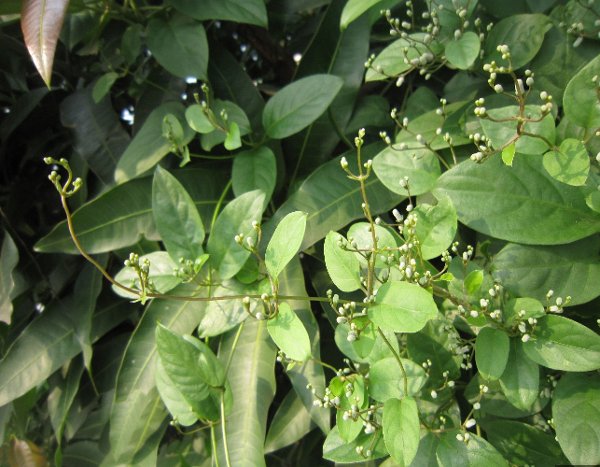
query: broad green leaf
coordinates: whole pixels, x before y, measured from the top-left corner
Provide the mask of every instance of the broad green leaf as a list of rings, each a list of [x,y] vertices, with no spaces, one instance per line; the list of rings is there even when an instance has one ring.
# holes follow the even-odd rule
[[[584,145],[577,139],[569,138],[562,141],[558,151],[554,150],[544,153],[543,162],[544,167],[551,176],[560,181],[569,185],[576,186],[585,185],[590,169],[590,159],[587,151]]]
[[[413,333],[421,330],[429,320],[434,319],[438,313],[437,307],[430,292],[415,284],[397,281],[391,281],[382,285],[377,291],[375,303],[368,308],[368,316],[375,324],[386,330],[397,332]]]
[[[419,195],[430,191],[434,186],[441,172],[439,162],[435,153],[426,148],[411,148],[410,144],[408,149],[399,149],[397,145],[387,147],[373,158],[373,170],[381,182],[391,191],[403,195],[408,195],[408,191],[400,184],[404,177],[408,177],[410,195]]]
[[[512,166],[515,155],[516,148],[516,144],[515,143],[511,143],[511,144],[507,146],[502,150],[502,155],[501,153],[503,163],[508,166]]]
[[[529,358],[539,364],[555,370],[582,372],[600,369],[600,335],[583,325],[565,317],[552,315],[548,315],[543,318],[539,318],[531,339],[523,345],[525,353]]]
[[[156,362],[155,379],[155,383],[159,394],[163,402],[176,423],[182,426],[190,426],[198,421],[198,416],[193,409],[182,393],[173,382],[166,372],[159,358]]]
[[[510,348],[510,341],[508,335],[504,332],[498,329],[490,327],[483,327],[477,336],[475,346],[475,357],[478,371],[484,379],[499,379],[504,372],[508,361]]]
[[[175,388],[179,391],[194,413],[200,418],[216,421],[220,418],[220,410],[219,406],[221,394],[225,389],[225,373],[223,368],[208,346],[194,337],[187,339],[171,331],[159,323],[156,329],[156,344],[160,363],[166,375],[172,382]]]
[[[82,360],[78,359],[70,362],[69,368],[65,377],[61,379],[59,384],[53,387],[48,396],[48,409],[50,421],[52,425],[57,443],[60,446],[62,442],[63,433],[68,416],[80,386],[80,382],[84,367]]]
[[[265,443],[265,452],[269,453],[290,445],[295,443],[303,438],[314,426],[312,422],[310,414],[299,397],[294,390],[290,390],[277,410],[270,424]]]
[[[155,336],[157,321],[168,327],[173,331],[182,334],[192,332],[201,318],[206,305],[202,302],[167,300],[153,300],[147,307],[131,337],[122,358],[116,382],[114,401],[111,409],[109,438],[110,444],[110,456],[116,462],[132,462],[136,454],[153,434],[159,430],[167,414],[156,388],[155,381],[156,362],[158,357]],[[200,295],[204,288],[194,284],[183,284],[170,293],[177,295]]]
[[[350,23],[351,23],[376,4],[381,2],[383,0],[348,0],[343,9],[340,20],[340,29],[346,29]]]
[[[205,0],[201,3],[194,2],[190,2],[186,0],[170,0],[167,2],[180,12],[197,20],[222,20],[240,23],[252,24],[266,28],[268,20],[264,0]]]
[[[121,52],[127,64],[130,65],[134,63],[138,57],[142,44],[143,26],[138,23],[134,23],[126,28],[121,38]]]
[[[146,33],[148,46],[155,59],[168,71],[177,77],[184,78],[191,76],[205,80],[207,76],[208,56],[208,43],[203,25],[184,16],[174,16],[168,21],[156,18],[149,21]]]
[[[241,147],[242,146],[241,139],[240,130],[238,124],[235,122],[231,122],[224,143],[224,147],[228,150],[232,151]]]
[[[117,164],[115,172],[115,179],[119,184],[143,174],[152,168],[170,152],[171,144],[163,135],[162,131],[164,118],[169,114],[173,114],[181,123],[185,122],[183,105],[177,102],[168,102],[153,110],[125,150]],[[193,136],[193,132],[187,125],[183,125],[185,129],[184,143],[189,142]]]
[[[530,318],[539,318],[545,316],[546,313],[543,305],[538,300],[526,297],[521,297],[523,298],[511,299],[506,303],[502,310],[502,317],[506,326],[514,326],[520,321],[528,320]]]
[[[487,64],[493,60],[502,66],[507,63],[501,58],[501,54],[495,49],[499,45],[508,45],[510,49],[511,59],[513,69],[518,69],[522,67],[532,60],[541,48],[545,33],[553,26],[549,17],[541,14],[518,14],[507,17],[495,24],[486,39],[486,45],[485,50],[486,56],[485,60]]]
[[[410,465],[412,467],[438,467],[438,464],[436,456],[436,452],[439,441],[439,438],[433,433],[429,432],[420,439],[418,451]],[[396,465],[390,457],[388,461],[384,462],[380,467],[396,467]]]
[[[399,366],[398,361],[393,357],[388,357],[376,361],[370,366],[369,375],[369,396],[380,402],[385,402],[389,399],[401,399],[406,396],[416,396],[427,381],[427,375],[421,365],[407,359],[401,359],[407,378],[408,394],[404,394],[404,380],[403,373]]]
[[[92,88],[89,86],[71,94],[62,101],[60,107],[60,119],[63,126],[70,129],[73,140],[74,149],[86,162],[94,173],[105,186],[113,185],[115,169],[121,156],[130,143],[130,137],[124,129],[109,99],[103,99],[99,103],[95,103],[92,96]]]
[[[176,277],[173,270],[177,268],[177,264],[171,258],[167,252],[161,251],[157,251],[148,254],[140,256],[140,263],[147,259],[150,263],[149,275],[148,276],[156,292],[165,294],[170,291],[182,282],[181,278]],[[128,287],[138,290],[140,289],[139,277],[133,268],[129,267],[123,267],[114,277],[116,281]],[[113,285],[112,290],[119,296],[130,299],[136,299],[140,296],[128,292],[120,288]]]
[[[364,217],[364,213],[361,208],[362,198],[359,184],[349,179],[339,165],[340,158],[337,158],[322,165],[305,180],[297,191],[288,198],[269,221],[263,227],[263,235],[266,240],[278,223],[286,214],[295,211],[302,211],[308,213],[307,226],[301,250],[304,250],[326,236],[329,231],[340,229],[352,221]],[[366,190],[370,205],[373,214],[381,213],[394,207],[401,201],[401,197],[389,192],[376,177],[370,177],[366,182]],[[364,146],[362,152],[365,159],[374,156],[380,145]],[[350,151],[346,156],[351,170],[356,170],[355,151]],[[322,190],[325,185],[328,190]]]
[[[198,334],[201,338],[215,336],[222,334],[232,329],[247,318],[249,315],[244,306],[242,298],[237,298],[228,300],[217,300],[211,301],[206,304],[205,311],[198,327]],[[245,285],[234,279],[223,281],[223,282],[211,290],[213,296],[217,297],[234,296],[242,296],[254,294],[259,294],[266,290],[260,286],[269,284],[267,279],[257,286],[256,284]],[[258,305],[258,300],[252,300],[250,304],[249,310],[252,314]]]
[[[15,286],[15,282],[13,276],[13,272],[19,261],[19,254],[16,245],[8,233],[5,230],[0,253],[0,320],[10,325],[11,321],[13,308],[12,304],[13,292]]]
[[[343,83],[342,79],[332,75],[318,74],[299,80],[288,85],[279,91],[268,101],[263,113],[263,124],[268,135],[272,138],[281,139],[292,135],[304,129],[319,117],[329,106],[342,87]]]
[[[555,465],[566,464],[567,462],[554,436],[526,423],[508,420],[487,420],[481,424],[485,431],[489,442],[511,463],[517,465]]]
[[[236,332],[232,331],[221,341],[219,356],[222,361],[227,361],[233,351],[228,375],[233,397],[233,404],[225,424],[231,465],[248,465],[260,467],[265,465],[264,447],[268,413],[275,391],[275,374],[274,370],[276,349],[268,335],[265,321],[250,319],[245,324],[234,349],[233,345]],[[225,459],[220,429],[217,430],[218,458]]]
[[[468,273],[464,279],[464,289],[467,295],[473,295],[479,291],[482,285],[484,278],[484,274],[483,270],[475,269]]]
[[[205,236],[204,226],[201,218],[191,197],[177,179],[166,170],[158,166],[153,177],[152,194],[152,208],[155,224],[163,242],[172,259],[177,262],[181,258],[195,260],[203,254],[202,244]]]
[[[340,244],[341,241],[345,245],[349,243],[340,235],[336,232],[331,231],[325,238],[324,247],[324,254],[327,271],[334,285],[342,291],[347,292],[351,292],[357,290],[361,287],[360,274],[360,264],[358,259],[353,252],[345,250]]]
[[[193,104],[185,109],[185,117],[188,124],[194,131],[204,134],[214,132],[215,128],[206,115],[203,108],[200,104]]]
[[[44,82],[50,88],[55,51],[67,9],[68,0],[23,0],[21,8],[21,27],[29,54]]]
[[[288,358],[301,362],[305,361],[311,357],[311,347],[308,334],[302,322],[297,316],[287,303],[280,303],[278,312],[275,318],[269,319],[267,323],[267,329],[271,337],[275,343]]]
[[[487,441],[480,437],[470,433],[468,442],[462,441],[457,439],[457,434],[465,435],[455,430],[451,430],[442,434],[439,441],[436,452],[437,461],[441,467],[452,467],[459,466],[471,467],[490,466],[499,467],[504,466],[508,467],[508,463],[496,449]]]
[[[427,47],[423,42],[424,33],[416,33],[409,36],[418,41],[416,42],[405,39],[398,39],[390,44],[379,53],[373,62],[371,68],[367,69],[365,81],[385,80],[402,74],[412,69],[412,65],[410,64],[410,60],[417,59],[424,53],[429,51]],[[404,58],[408,58],[409,63],[405,63]],[[404,52],[407,48],[406,57]]]
[[[94,85],[92,92],[92,97],[95,103],[99,103],[109,92],[115,82],[119,77],[118,73],[113,71],[106,73],[99,78]]]
[[[481,126],[485,134],[491,141],[493,148],[511,147],[506,145],[517,136],[517,121],[515,120],[508,122],[498,122],[487,119],[480,119]],[[550,149],[547,143],[542,139],[525,135],[518,138],[514,144],[516,153],[521,154],[529,154],[539,156]],[[552,144],[555,142],[555,129],[554,118],[552,114],[548,114],[540,122],[525,122],[523,125],[523,130],[543,137]],[[519,106],[508,106],[488,110],[488,114],[494,119],[501,120],[512,118],[519,115]],[[529,105],[525,107],[525,115],[530,118],[534,119],[538,119],[542,117],[542,113],[539,106]]]
[[[564,111],[566,116],[574,123],[585,128],[595,128],[600,126],[600,105],[597,92],[598,81],[593,82],[592,78],[597,77],[600,73],[600,57],[597,56],[585,66],[570,80],[565,89],[564,98]]]
[[[373,460],[381,458],[388,455],[384,442],[383,437],[380,432],[368,435],[363,432],[354,440],[349,444],[340,436],[338,428],[334,427],[327,436],[323,445],[323,458],[338,463],[350,463],[363,462],[367,459]],[[365,452],[368,448],[372,451],[371,456],[365,459]],[[356,450],[358,446],[363,446],[363,452],[359,454]]]
[[[324,369],[317,361],[320,357],[321,340],[319,326],[308,300],[291,300],[286,301],[302,322],[308,333],[311,346],[313,359],[308,360],[302,364],[297,364],[287,370],[287,374],[295,390],[315,424],[326,434],[330,429],[330,414],[321,408],[314,405],[314,396],[311,389],[314,388],[317,393],[322,394],[326,388]],[[299,259],[295,257],[279,276],[279,294],[284,295],[302,297],[308,297],[305,284],[304,272]],[[310,389],[306,387],[308,383],[312,384]]]
[[[583,191],[579,188],[565,185],[550,177],[542,166],[542,162],[539,156],[519,155],[511,168],[505,167],[499,157],[495,157],[483,164],[476,164],[469,160],[462,163],[440,176],[433,194],[448,196],[457,209],[458,217],[461,222],[479,232],[505,240],[528,244],[557,244],[575,241],[597,232],[600,228],[600,214],[591,211],[585,203]]]
[[[548,247],[540,246],[528,246],[516,244],[507,244],[492,260],[492,274],[495,280],[500,281],[505,288],[519,296],[529,296],[545,302],[547,291],[554,290],[555,297],[572,296],[571,304],[575,305],[585,303],[600,295],[600,265],[597,260],[597,254],[600,250],[600,242],[595,236],[566,245]]]
[[[365,379],[360,375],[354,375],[353,377],[346,380],[344,390],[340,395],[340,401],[339,408],[336,412],[336,426],[340,436],[346,443],[350,443],[357,438],[364,428],[363,421],[359,416],[357,419],[350,417],[344,417],[344,412],[351,409],[354,406],[361,410],[367,409],[368,403],[368,398],[365,392]]]
[[[86,250],[92,254],[112,251],[137,243],[143,234],[148,239],[158,240],[160,238],[156,229],[152,215],[152,179],[148,177],[131,181],[115,187],[85,204],[73,213],[74,228],[80,241]],[[217,203],[227,179],[225,173],[217,170],[193,169],[174,170],[173,173],[191,196],[205,222],[210,222],[214,207]],[[41,239],[35,246],[36,251],[53,252],[78,253],[69,235],[65,220],[56,226],[49,234]]]
[[[600,461],[600,379],[597,374],[586,375],[582,374],[564,374],[558,383],[554,393],[552,408],[553,419],[556,432],[556,438],[566,456],[573,465],[597,465]]]
[[[285,216],[278,224],[268,244],[265,255],[265,265],[270,276],[275,280],[287,265],[294,257],[298,252],[303,240],[306,224],[307,214],[300,211],[296,211]]]
[[[398,245],[394,236],[389,229],[379,225],[375,225],[375,234],[377,241],[377,249],[380,250],[376,258],[375,263],[376,268],[387,268],[388,266],[382,261],[381,256],[386,256],[396,253]],[[368,222],[356,222],[348,229],[347,236],[349,242],[354,242],[359,250],[370,250],[374,248],[371,226]],[[352,253],[356,256],[363,267],[367,267],[367,260],[357,252]]]
[[[445,50],[445,54],[448,62],[457,68],[463,70],[469,69],[478,57],[481,46],[480,40],[477,34],[471,31],[467,31],[456,40],[452,40],[446,43]]]
[[[78,334],[90,316],[85,314],[94,310],[86,310],[75,300],[73,295],[61,301],[49,304],[44,311],[23,330],[9,348],[0,363],[0,407],[21,396],[45,381],[51,374],[82,351],[82,347]],[[97,308],[94,313],[91,324],[90,341],[94,342],[113,327],[128,319],[127,307],[122,304],[118,307],[112,304]],[[76,287],[86,286],[82,279],[77,283]]]
[[[409,465],[415,457],[418,450],[420,439],[420,427],[419,414],[416,402],[412,397],[405,397],[402,399],[390,399],[385,402],[383,410],[383,433],[385,445],[393,459],[401,465]]]
[[[259,189],[265,193],[265,203],[269,202],[274,190],[277,176],[276,169],[276,161],[272,150],[267,147],[263,146],[259,148],[246,151],[236,154],[233,164],[231,177],[232,181],[232,186],[235,196],[239,196],[246,192]]]
[[[240,233],[244,235],[244,242],[249,237],[256,241],[256,232],[251,223],[261,221],[265,195],[260,189],[243,194],[231,201],[218,216],[215,222],[208,241],[207,248],[211,263],[218,271],[221,278],[226,279],[231,278],[241,270],[250,253],[235,241],[235,237]]]
[[[510,403],[519,409],[526,411],[530,409],[538,397],[539,391],[539,369],[538,364],[529,359],[523,348],[520,338],[514,337],[510,341],[510,350],[505,369],[499,380],[502,391]]]
[[[434,258],[442,254],[442,252],[448,249],[455,237],[457,226],[457,216],[455,207],[448,198],[441,198],[435,206],[424,204],[420,204],[412,211],[417,215],[416,235],[419,240],[419,246],[423,259],[429,259]]]

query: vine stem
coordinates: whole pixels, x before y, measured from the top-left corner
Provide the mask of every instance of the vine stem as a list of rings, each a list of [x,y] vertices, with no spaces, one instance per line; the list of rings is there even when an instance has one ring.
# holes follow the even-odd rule
[[[220,402],[221,422],[221,426],[223,443],[223,447],[225,455],[225,460],[227,467],[231,467],[231,463],[229,453],[227,437],[226,429],[225,406],[224,400],[225,398],[225,387],[221,392]],[[238,335],[236,338],[240,336]],[[233,348],[232,353],[233,355]]]
[[[402,373],[403,377],[404,396],[407,397],[408,395],[408,380],[406,371],[404,366],[399,355],[393,347],[383,332],[380,327],[377,327],[378,332],[394,356],[398,363]]]

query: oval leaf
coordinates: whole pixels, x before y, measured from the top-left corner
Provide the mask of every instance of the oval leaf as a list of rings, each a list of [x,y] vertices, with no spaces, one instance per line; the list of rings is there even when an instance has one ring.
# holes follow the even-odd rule
[[[406,397],[401,400],[395,399],[390,399],[384,404],[383,413],[383,434],[385,445],[393,459],[401,465],[409,465],[415,457],[418,450],[420,438],[420,427],[419,414],[416,402],[412,397]]]
[[[600,126],[600,103],[598,100],[597,89],[598,83],[592,81],[592,78],[600,74],[600,56],[597,56],[578,72],[567,84],[563,98],[565,115],[574,123],[585,128],[595,128]]]
[[[377,292],[375,302],[368,310],[368,316],[375,324],[386,330],[397,332],[415,333],[421,330],[429,320],[434,319],[438,313],[437,307],[430,293],[416,284],[398,281],[391,281],[382,285]]]
[[[543,164],[548,173],[557,180],[572,186],[580,186],[585,185],[590,169],[590,161],[588,153],[582,142],[573,138],[568,138],[561,142],[558,152],[556,150],[545,152],[543,159]]]
[[[500,378],[505,370],[509,355],[510,345],[510,341],[508,335],[504,332],[495,328],[485,327],[477,335],[475,347],[475,354],[477,369],[483,378],[495,380]]]
[[[296,211],[285,216],[280,222],[276,228],[268,244],[265,255],[265,265],[271,277],[275,280],[286,266],[294,257],[298,252],[303,240],[306,224],[307,214],[300,211]]]
[[[302,322],[287,303],[281,303],[279,306],[279,311],[275,318],[268,320],[267,327],[269,334],[277,346],[290,358],[297,361],[303,362],[307,360],[311,357],[311,348],[309,336]]]
[[[503,393],[511,404],[520,409],[526,411],[530,409],[538,397],[539,391],[539,368],[537,364],[528,358],[523,349],[521,340],[517,338],[512,338],[510,344],[510,348],[509,357],[504,372],[499,380]]]
[[[469,31],[463,34],[458,40],[452,40],[447,43],[445,47],[445,54],[448,61],[453,65],[459,69],[465,70],[471,67],[476,59],[478,58],[481,45],[478,35],[475,32]]]
[[[347,243],[343,236],[335,232],[331,231],[325,238],[324,247],[324,254],[327,271],[332,281],[336,287],[345,292],[351,292],[357,290],[361,287],[360,274],[360,264],[358,259],[353,252],[345,250],[340,244],[340,242]]]
[[[442,254],[451,244],[454,239],[457,228],[457,216],[455,207],[449,199],[445,197],[439,200],[438,204],[434,206],[426,204],[420,204],[412,211],[417,215],[418,221],[416,227],[416,235],[419,241],[419,246],[423,259],[429,259],[434,258]]]
[[[263,114],[263,125],[268,135],[273,138],[280,139],[290,136],[304,129],[319,117],[329,106],[342,87],[344,81],[337,76],[321,74],[317,74],[299,80],[288,85],[279,91],[267,102]]]

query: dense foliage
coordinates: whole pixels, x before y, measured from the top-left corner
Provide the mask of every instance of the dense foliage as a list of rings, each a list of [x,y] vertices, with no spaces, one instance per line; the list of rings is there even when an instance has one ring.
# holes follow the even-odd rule
[[[3,234],[0,255],[0,462],[10,465],[167,465],[274,466],[362,462],[366,465],[465,466],[600,464],[600,337],[597,333],[600,281],[600,5],[589,0],[205,0],[201,1],[99,0],[4,0],[0,5],[0,210]]]

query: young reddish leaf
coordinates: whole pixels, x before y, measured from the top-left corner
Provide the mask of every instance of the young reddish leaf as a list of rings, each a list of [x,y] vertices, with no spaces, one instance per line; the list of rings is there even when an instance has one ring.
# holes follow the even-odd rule
[[[68,4],[68,0],[23,0],[21,15],[21,26],[27,48],[32,59],[37,69],[47,86],[50,87],[53,62],[58,39],[62,26]]]

